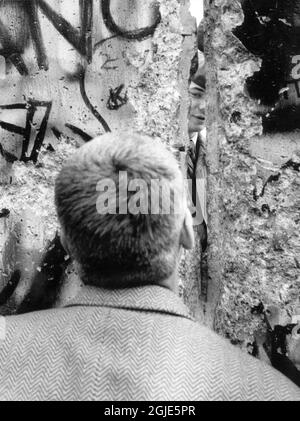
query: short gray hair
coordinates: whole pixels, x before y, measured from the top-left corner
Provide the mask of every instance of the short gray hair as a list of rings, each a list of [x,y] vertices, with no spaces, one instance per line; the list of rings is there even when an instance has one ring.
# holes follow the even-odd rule
[[[170,191],[182,197],[185,202],[183,175],[174,156],[160,140],[140,133],[124,132],[114,132],[98,137],[79,148],[64,166],[57,178],[55,189],[55,199],[58,216],[72,256],[79,264],[81,277],[84,283],[92,285],[112,288],[143,284],[156,284],[170,276],[176,266],[179,250],[179,238],[187,203],[183,203],[180,213],[154,214],[103,214],[97,213],[96,204],[99,194],[96,189],[98,182],[105,179],[112,179],[118,187],[118,176],[120,171],[127,171],[128,181],[135,179],[143,179],[149,187],[152,179],[159,180],[169,185]],[[132,194],[128,191],[128,200]]]

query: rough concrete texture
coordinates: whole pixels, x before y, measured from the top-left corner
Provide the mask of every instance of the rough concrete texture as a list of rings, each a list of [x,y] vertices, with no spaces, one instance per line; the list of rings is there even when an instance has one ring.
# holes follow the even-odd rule
[[[209,288],[206,321],[222,334],[249,351],[254,340],[254,331],[258,328],[263,328],[263,319],[250,311],[260,302],[285,309],[290,317],[298,312],[300,286],[299,269],[300,244],[299,237],[300,206],[299,197],[299,172],[300,154],[299,131],[263,135],[262,122],[258,114],[259,104],[248,96],[245,90],[245,80],[260,68],[261,60],[251,54],[233,34],[232,30],[243,22],[244,17],[239,1],[216,0],[206,2],[207,14],[207,26],[208,96],[208,142],[207,159],[209,170],[208,184],[209,242]]]
[[[35,279],[44,276],[41,260],[47,246],[51,248],[58,227],[53,202],[54,179],[64,161],[78,146],[93,137],[109,130],[132,127],[163,138],[166,143],[185,143],[188,105],[187,86],[190,62],[194,47],[195,23],[188,15],[188,1],[174,0],[147,1],[117,0],[43,0],[33,1],[3,0],[0,5],[0,87],[1,91],[0,112],[0,134],[1,138],[0,161],[1,204],[0,233],[0,314],[16,312]],[[64,290],[58,302],[71,295]],[[68,258],[60,254],[60,260]]]

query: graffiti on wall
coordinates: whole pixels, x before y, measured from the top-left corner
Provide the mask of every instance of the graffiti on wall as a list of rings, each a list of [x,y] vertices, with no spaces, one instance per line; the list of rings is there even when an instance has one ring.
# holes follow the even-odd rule
[[[63,137],[76,136],[87,142],[95,136],[113,129],[133,119],[128,93],[128,86],[135,76],[137,67],[144,64],[136,61],[137,52],[142,51],[145,61],[151,52],[151,39],[161,19],[158,3],[154,0],[48,0],[0,0],[0,65],[4,63],[4,70],[0,71],[0,156],[9,164],[19,161],[37,164],[42,146],[51,152],[55,152],[55,142],[61,141]],[[10,222],[10,209],[1,209],[0,214],[0,250],[2,261],[0,272],[0,314],[10,313],[9,302],[19,289],[25,298],[17,312],[47,307],[53,304],[61,283],[61,278],[69,262],[57,235],[53,240],[47,238],[47,247],[43,249],[45,242],[37,228],[36,215],[28,216],[20,213],[17,220]],[[31,287],[29,297],[22,285],[28,283],[29,275]],[[27,236],[26,247],[22,241]]]
[[[128,42],[140,42],[151,38],[161,19],[159,8],[156,1],[148,0],[143,8],[149,7],[149,18],[146,26],[125,28],[119,21],[118,12],[124,13],[124,4],[128,9],[126,13],[132,16],[131,21],[139,21],[132,10],[132,1],[119,2],[112,0],[27,0],[21,2],[17,0],[0,0],[0,56],[4,57],[7,69],[6,79],[0,82],[2,93],[0,107],[0,126],[2,130],[18,135],[22,144],[17,153],[1,141],[2,155],[6,157],[11,155],[24,162],[28,160],[37,161],[39,151],[47,133],[48,124],[53,135],[59,139],[66,128],[86,141],[90,140],[94,135],[111,130],[109,119],[111,111],[117,111],[128,103],[127,91],[123,80],[119,77],[106,75],[113,72],[120,73],[120,55],[125,53],[117,47],[117,57],[112,56],[115,46],[111,43],[115,40]],[[52,86],[49,90],[53,92],[53,85],[57,85],[57,92],[54,96],[70,95],[68,91],[72,91],[69,99],[61,100],[62,104],[55,104],[48,91],[42,99],[42,82]],[[92,101],[88,92],[95,85],[109,86],[105,99]],[[87,130],[83,124],[77,124],[80,118],[76,116],[76,106],[78,115],[83,114],[86,122],[90,121],[87,111],[95,120]],[[67,120],[57,127],[56,121],[63,103],[63,112]],[[23,101],[14,102],[8,101],[11,96],[23,97]],[[15,111],[17,120],[24,120],[24,124],[16,124],[12,115]],[[25,88],[23,93],[13,94],[18,86]],[[57,64],[59,54],[62,65],[58,71]],[[61,39],[63,39],[65,51],[61,52]],[[71,62],[71,70],[65,67],[67,62]],[[20,118],[20,110],[24,111],[24,118]],[[74,111],[68,113],[69,104]],[[38,116],[34,126],[34,134],[32,129],[34,120]],[[7,85],[10,79],[12,75],[12,84]],[[6,133],[3,137],[11,140]],[[41,78],[40,83],[33,80]],[[99,33],[102,38],[96,39]],[[49,74],[49,79],[43,74]],[[3,103],[3,97],[8,100]],[[113,85],[115,79],[118,83]]]
[[[38,154],[43,142],[45,135],[48,121],[52,106],[52,102],[33,101],[33,100],[25,104],[20,104],[0,105],[0,109],[5,110],[26,110],[26,126],[22,127],[2,121],[0,121],[0,127],[6,130],[6,131],[21,135],[23,138],[22,148],[20,160],[24,162],[31,160],[36,163]],[[37,135],[34,141],[32,151],[28,154],[29,145],[31,134],[31,128],[34,123],[33,122],[35,114],[38,108],[43,108],[44,110],[43,117],[37,130]],[[5,157],[5,150],[1,152]],[[18,159],[15,157],[12,155],[12,159]]]

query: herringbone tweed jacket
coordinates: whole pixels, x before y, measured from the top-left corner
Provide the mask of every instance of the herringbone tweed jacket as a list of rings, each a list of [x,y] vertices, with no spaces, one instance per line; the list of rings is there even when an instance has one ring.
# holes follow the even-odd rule
[[[240,351],[212,332],[194,322],[179,298],[169,290],[158,286],[144,287],[112,291],[88,287],[84,287],[78,297],[66,307],[2,318],[0,324],[0,400],[172,400],[300,400],[300,389],[277,371]]]

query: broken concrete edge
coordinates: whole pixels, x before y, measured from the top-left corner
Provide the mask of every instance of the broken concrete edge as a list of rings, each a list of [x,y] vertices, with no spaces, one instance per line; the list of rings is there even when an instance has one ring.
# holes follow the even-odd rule
[[[217,68],[213,45],[214,37],[214,30],[216,23],[220,18],[220,14],[218,6],[209,0],[204,0],[204,52],[206,60],[207,77],[206,116],[207,139],[206,150],[206,162],[208,171],[207,176],[207,201],[208,223],[208,242],[207,259],[208,263],[207,284],[207,300],[204,305],[205,309],[205,324],[211,328],[214,328],[215,314],[221,293],[223,281],[223,266],[224,268],[222,249],[223,237],[221,205],[222,201],[222,175],[219,163],[220,157],[220,142],[222,142],[224,137],[224,130],[220,114],[219,103],[219,96]]]

